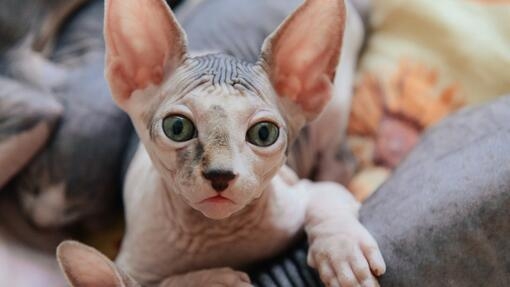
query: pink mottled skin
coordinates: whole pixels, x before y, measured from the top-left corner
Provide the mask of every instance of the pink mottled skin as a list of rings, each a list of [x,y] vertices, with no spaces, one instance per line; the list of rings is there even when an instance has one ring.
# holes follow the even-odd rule
[[[346,68],[352,80],[353,60],[338,65],[346,21],[346,12],[343,0],[307,0],[264,43],[260,61],[255,64],[242,63],[223,55],[192,57],[187,50],[185,36],[172,13],[161,0],[140,1],[130,0],[110,0],[106,2],[105,33],[107,48],[107,76],[113,96],[118,105],[130,115],[142,143],[137,152],[128,172],[124,190],[127,230],[115,265],[93,249],[69,241],[60,246],[58,254],[62,268],[72,286],[89,286],[93,284],[109,284],[113,286],[251,286],[248,276],[238,270],[250,264],[283,252],[304,230],[309,240],[308,264],[318,270],[322,281],[328,286],[379,286],[375,277],[385,273],[385,264],[376,242],[357,219],[359,204],[342,185],[331,182],[313,182],[298,178],[293,170],[286,165],[287,151],[307,123],[316,149],[330,155],[332,128],[339,129],[338,120],[345,109],[333,80],[346,81],[341,75]],[[175,115],[187,118],[197,131],[193,136],[181,141],[171,139],[162,122]],[[279,134],[270,145],[256,145],[249,137],[251,128],[262,122],[270,122],[279,129]],[[216,73],[221,73],[237,68],[239,78],[212,83]],[[344,57],[355,57],[360,42],[343,44]],[[205,66],[217,69],[205,73],[197,68]],[[321,170],[331,173],[335,165],[329,165]],[[231,83],[246,83],[242,87]]]

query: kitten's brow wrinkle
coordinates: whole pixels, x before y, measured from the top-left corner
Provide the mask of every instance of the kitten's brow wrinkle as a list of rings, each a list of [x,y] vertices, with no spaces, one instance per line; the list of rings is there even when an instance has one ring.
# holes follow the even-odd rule
[[[258,71],[254,68],[255,65],[235,58],[231,56],[223,54],[212,54],[208,55],[188,59],[190,61],[195,61],[197,62],[192,69],[202,77],[207,76],[211,77],[209,82],[213,85],[232,85],[232,83],[247,82],[254,78]],[[249,88],[255,92],[258,90],[252,88],[248,84],[246,88]]]
[[[181,96],[175,99],[175,100],[179,100],[193,90],[210,82],[210,79],[207,77],[203,77],[199,75],[196,75],[196,77],[194,80],[185,82],[182,87],[181,90]]]

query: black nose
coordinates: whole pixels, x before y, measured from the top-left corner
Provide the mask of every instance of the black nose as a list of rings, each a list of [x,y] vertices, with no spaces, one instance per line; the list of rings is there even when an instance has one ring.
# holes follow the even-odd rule
[[[235,178],[236,176],[233,172],[229,170],[212,169],[201,173],[205,176],[203,177],[210,181],[212,186],[216,191],[220,192],[224,190],[228,187],[229,182]]]

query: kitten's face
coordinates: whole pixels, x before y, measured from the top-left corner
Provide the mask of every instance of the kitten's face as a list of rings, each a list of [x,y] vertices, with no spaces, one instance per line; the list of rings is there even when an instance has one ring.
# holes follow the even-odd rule
[[[285,161],[285,155],[289,140],[287,124],[277,105],[277,98],[261,66],[245,63],[225,55],[211,55],[202,57],[188,59],[164,85],[156,91],[149,89],[143,92],[148,94],[146,98],[154,98],[150,109],[138,119],[133,119],[136,123],[137,129],[152,160],[166,183],[168,190],[181,196],[188,204],[208,217],[216,219],[225,218],[238,211],[260,196],[263,190]],[[154,97],[154,92],[160,96]]]
[[[319,114],[331,97],[331,87],[339,57],[345,21],[345,8],[343,0],[307,0],[263,43],[259,64],[249,64],[224,55],[214,55],[192,58],[187,57],[186,35],[163,0],[144,1],[126,0],[107,0],[105,8],[106,75],[113,97],[119,106],[129,114],[147,151],[166,184],[168,191],[176,193],[187,203],[208,217],[216,219],[226,218],[258,198],[285,160],[286,149],[301,127]]]

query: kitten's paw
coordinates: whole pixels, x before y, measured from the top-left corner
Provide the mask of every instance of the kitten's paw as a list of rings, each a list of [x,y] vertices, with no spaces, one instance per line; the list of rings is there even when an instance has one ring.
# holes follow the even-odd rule
[[[160,284],[159,287],[191,287],[200,286],[223,287],[252,287],[252,285],[249,276],[243,272],[236,271],[230,268],[215,268],[213,269],[209,269],[196,271],[181,275],[173,276],[167,279]]]
[[[369,233],[363,228],[364,233],[357,234],[360,236],[350,236],[353,234],[343,233],[326,235],[315,238],[311,244],[308,256],[308,264],[318,270],[321,280],[329,287],[355,287],[353,286],[370,287],[379,286],[376,276],[384,274],[386,267],[383,258],[375,241]]]

